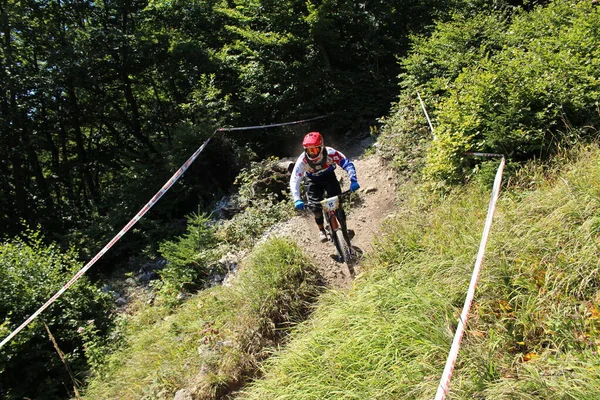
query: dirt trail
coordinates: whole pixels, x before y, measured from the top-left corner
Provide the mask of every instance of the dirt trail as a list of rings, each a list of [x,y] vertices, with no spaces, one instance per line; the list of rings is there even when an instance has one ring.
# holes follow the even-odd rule
[[[349,229],[355,230],[355,236],[352,240],[352,246],[367,254],[371,249],[374,238],[379,234],[382,223],[396,206],[396,180],[392,171],[388,168],[380,157],[374,154],[363,156],[364,149],[360,145],[348,151],[341,150],[354,162],[361,187],[358,192],[360,198],[350,209],[347,220]],[[342,289],[350,286],[352,279],[346,265],[335,261],[336,250],[331,242],[322,243],[318,242],[318,229],[310,212],[303,212],[298,215],[269,229],[269,235],[291,237],[320,268],[323,275],[329,284],[334,288]],[[349,180],[346,173],[340,168],[336,168],[337,177],[342,180],[342,190],[346,190],[349,186]],[[354,268],[357,276],[361,271],[360,261]]]

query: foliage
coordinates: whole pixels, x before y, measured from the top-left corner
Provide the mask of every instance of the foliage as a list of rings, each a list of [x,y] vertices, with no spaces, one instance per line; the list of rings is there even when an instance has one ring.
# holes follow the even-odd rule
[[[102,332],[96,324],[96,320],[89,320],[77,329],[83,343],[83,349],[90,371],[99,371],[104,365],[107,355],[112,350],[118,345],[114,342],[109,340],[105,332]],[[110,339],[115,339],[114,332],[111,332]]]
[[[254,125],[310,116],[338,113],[330,131],[345,132],[359,123],[383,114],[394,94],[394,80],[400,68],[395,57],[406,52],[409,34],[419,32],[460,1],[378,1],[366,3],[339,0],[322,2],[253,0],[174,2],[161,0],[120,2],[1,1],[0,42],[0,143],[7,152],[0,160],[0,224],[3,234],[18,235],[20,219],[39,224],[51,239],[83,244],[88,250],[106,239],[106,233],[135,213],[198,145],[219,126]],[[202,211],[209,211],[217,185],[219,194],[226,193],[240,167],[233,155],[242,147],[250,147],[262,158],[271,154],[286,155],[285,132],[281,131],[252,131],[230,137],[232,146],[208,146],[194,176],[183,189],[174,188],[167,198],[172,207],[159,208],[153,215],[152,233],[128,237],[111,254],[119,253],[107,266],[153,244],[152,239],[162,224],[198,209],[193,199],[200,199]]]
[[[251,205],[256,201],[266,197],[274,198],[285,193],[289,179],[286,172],[282,171],[282,167],[279,167],[280,162],[279,158],[272,156],[259,162],[251,162],[249,167],[243,168],[235,179],[234,183],[238,188],[235,200],[238,206],[243,208]],[[279,194],[274,191],[278,189],[284,189]]]
[[[311,305],[323,289],[321,280],[315,267],[311,265],[296,246],[282,239],[273,239],[254,250],[252,257],[230,286],[216,286],[201,292],[187,301],[174,313],[163,307],[145,306],[129,319],[124,332],[128,344],[110,356],[102,374],[93,377],[84,398],[121,399],[137,399],[145,396],[160,399],[172,399],[175,392],[182,387],[193,387],[198,398],[209,399],[220,398],[249,377],[257,373],[257,362],[269,354],[296,324],[307,317]]]
[[[217,246],[216,229],[211,223],[210,215],[200,214],[193,214],[188,217],[188,224],[186,233],[175,240],[169,240],[159,244],[160,253],[167,259],[167,266],[159,272],[161,279],[156,286],[162,298],[169,303],[176,301],[177,295],[183,291],[188,292],[197,290],[202,287],[204,282],[211,277],[211,266],[220,256]]]
[[[402,86],[412,88],[416,86],[424,86],[424,92],[434,95],[444,94],[448,90],[448,86],[466,69],[476,65],[483,57],[492,56],[501,50],[503,32],[507,29],[507,17],[505,13],[493,12],[480,12],[474,15],[455,14],[450,21],[438,21],[430,35],[412,35],[412,51],[405,57],[400,60],[405,71],[400,75]]]
[[[474,163],[471,158],[463,156],[465,151],[480,151],[504,154],[516,161],[552,155],[558,148],[573,145],[577,140],[596,137],[599,118],[597,100],[600,87],[595,76],[600,64],[600,48],[594,39],[600,28],[600,11],[588,1],[570,2],[557,0],[545,7],[537,7],[528,13],[514,12],[508,20],[504,14],[457,17],[452,22],[438,24],[435,32],[430,38],[416,38],[412,55],[405,60],[406,73],[403,82],[412,91],[417,84],[428,101],[429,111],[436,123],[436,137],[427,153],[426,165],[423,171],[427,179],[452,183],[463,180],[471,174]]]
[[[410,95],[403,95],[392,107],[391,115],[380,119],[382,126],[378,139],[378,145],[377,149],[380,155],[389,162],[399,175],[417,179],[425,164],[425,160],[429,145],[433,134],[429,128],[416,98]]]
[[[86,345],[78,334],[78,328],[87,325],[92,320],[97,331],[104,337],[111,326],[111,297],[98,289],[83,276],[51,305],[0,350],[0,394],[3,399],[21,399],[25,397],[44,399],[63,398],[68,394],[64,391],[74,387],[65,368],[47,335],[44,324],[48,326],[76,377],[81,380],[90,363],[94,365],[95,359],[86,349]],[[73,249],[62,253],[57,245],[44,245],[44,239],[38,231],[28,230],[24,238],[3,242],[0,247],[0,274],[3,278],[0,282],[0,316],[3,338],[15,329],[71,279],[81,266]]]
[[[224,222],[219,226],[217,234],[218,238],[226,243],[233,245],[250,245],[256,241],[269,227],[293,214],[293,209],[292,205],[285,201],[279,202],[274,202],[269,199],[261,199],[256,201],[253,207],[245,209],[244,212],[237,214],[230,220]]]
[[[250,245],[268,228],[280,221],[292,215],[293,208],[289,203],[288,191],[289,179],[289,173],[281,164],[280,160],[274,156],[260,162],[252,162],[249,167],[242,169],[236,178],[234,183],[238,186],[237,194],[234,198],[235,206],[243,211],[235,215],[229,220],[219,224],[217,235],[220,240],[230,244],[237,244]]]

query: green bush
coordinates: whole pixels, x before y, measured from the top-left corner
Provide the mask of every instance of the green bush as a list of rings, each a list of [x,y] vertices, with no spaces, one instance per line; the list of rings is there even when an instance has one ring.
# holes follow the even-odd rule
[[[502,36],[507,27],[503,14],[489,12],[468,17],[457,13],[451,21],[437,23],[434,32],[429,36],[412,36],[413,51],[406,57],[401,62],[405,72],[401,77],[403,86],[425,86],[425,93],[429,92],[433,94],[444,93],[447,89],[447,85],[458,77],[465,68],[469,68],[485,57],[497,53],[501,48]]]
[[[554,155],[558,149],[571,146],[579,140],[596,137],[600,117],[598,102],[600,87],[596,72],[600,69],[600,44],[597,39],[600,31],[600,10],[587,1],[571,2],[557,0],[544,7],[538,7],[529,12],[516,12],[508,18],[502,13],[469,17],[457,17],[452,21],[439,24],[430,38],[415,38],[413,52],[404,62],[406,72],[402,77],[406,95],[413,96],[417,88],[427,103],[429,114],[435,124],[436,136],[428,150],[423,175],[432,181],[453,183],[462,181],[473,174],[476,163],[472,158],[464,155],[465,151],[479,151],[505,154],[515,162]]]
[[[167,260],[167,266],[159,272],[161,279],[156,285],[160,292],[162,299],[172,303],[181,291],[194,291],[200,288],[205,281],[211,274],[210,265],[220,257],[220,253],[217,247],[218,242],[215,233],[215,228],[211,223],[210,216],[203,214],[193,214],[188,217],[188,226],[185,234],[172,241],[166,241],[160,244],[159,251]]]
[[[85,348],[86,344],[77,329],[94,323],[100,337],[104,337],[111,326],[111,296],[98,290],[84,275],[79,280],[0,350],[0,397],[7,400],[27,397],[38,399],[65,399],[67,388],[73,388],[73,383],[50,340],[44,326],[47,325],[77,379],[81,379],[88,366]],[[57,292],[81,267],[73,250],[62,252],[54,245],[45,245],[40,234],[29,230],[23,239],[16,239],[2,243],[0,247],[0,300],[0,331],[4,338]]]
[[[274,202],[268,198],[255,201],[253,207],[248,208],[241,213],[236,215],[230,220],[223,223],[218,229],[218,237],[225,242],[231,244],[239,244],[247,246],[251,245],[268,228],[280,221],[292,215],[293,211],[292,205],[287,202]]]
[[[426,174],[437,179],[452,179],[469,173],[471,161],[461,156],[464,150],[500,152],[516,160],[528,159],[535,156],[547,156],[553,154],[562,145],[570,146],[587,133],[586,127],[600,123],[597,107],[600,85],[597,79],[597,72],[600,67],[600,45],[596,39],[600,28],[600,12],[586,1],[573,5],[558,0],[547,8],[539,8],[530,14],[520,15],[511,23],[502,40],[503,50],[464,70],[455,81],[439,106],[438,116],[440,141],[434,142]]]
[[[231,245],[239,245],[250,246],[265,230],[279,221],[286,219],[292,215],[293,211],[287,193],[289,181],[289,173],[281,166],[278,158],[273,157],[259,162],[252,162],[249,168],[242,169],[236,178],[235,183],[238,187],[238,194],[235,198],[236,205],[243,211],[237,214],[230,220],[226,221],[219,225],[217,235],[219,239]]]
[[[378,152],[399,174],[416,179],[423,168],[428,147],[432,138],[432,134],[423,113],[415,94],[405,93],[400,98],[398,102],[394,104],[390,118],[382,118],[381,121],[383,125],[378,140]]]

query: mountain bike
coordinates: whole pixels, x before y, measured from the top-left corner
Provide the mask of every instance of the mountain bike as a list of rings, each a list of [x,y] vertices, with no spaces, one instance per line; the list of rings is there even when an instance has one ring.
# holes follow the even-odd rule
[[[352,246],[349,233],[346,222],[345,213],[341,212],[343,200],[352,192],[348,190],[339,195],[323,199],[320,203],[323,209],[324,219],[326,224],[325,229],[329,239],[332,241],[337,251],[339,260],[347,264],[351,273],[353,274],[353,265],[356,260],[356,252]]]

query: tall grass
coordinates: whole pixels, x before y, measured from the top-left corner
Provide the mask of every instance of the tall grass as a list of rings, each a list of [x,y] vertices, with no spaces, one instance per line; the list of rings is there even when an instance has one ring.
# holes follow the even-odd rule
[[[451,384],[450,399],[600,399],[600,359],[598,355],[600,319],[599,243],[600,217],[600,152],[597,147],[589,147],[557,158],[554,168],[543,168],[533,165],[524,171],[521,178],[504,190],[499,203],[482,275]],[[463,302],[477,251],[490,194],[488,190],[475,185],[458,191],[439,201],[416,196],[408,201],[377,246],[378,250],[369,260],[368,271],[347,294],[329,293],[319,305],[312,319],[295,331],[289,346],[267,362],[264,368],[265,378],[255,382],[239,396],[244,399],[431,399],[435,394]]]
[[[156,308],[138,314],[129,324],[127,344],[92,382],[85,398],[110,399],[167,399],[182,386],[192,390],[196,399],[418,399],[431,399],[435,394],[462,307],[479,244],[491,189],[481,184],[473,184],[440,198],[427,196],[414,187],[406,191],[407,199],[376,244],[350,291],[322,293],[321,279],[296,246],[277,238],[259,247],[233,287],[216,287],[194,297],[173,314]],[[600,270],[599,266],[600,198],[600,150],[595,145],[559,156],[552,166],[531,165],[504,186],[496,213],[484,266],[450,387],[449,399],[600,399]],[[318,297],[319,301],[309,319],[305,321]]]
[[[294,244],[281,239],[272,239],[254,250],[248,263],[231,286],[218,286],[202,292],[188,301],[172,314],[167,308],[147,307],[139,311],[127,322],[124,334],[127,342],[120,350],[111,355],[106,365],[91,380],[84,398],[95,399],[172,399],[177,389],[188,388],[195,392],[196,398],[207,399],[219,398],[243,384],[244,380],[256,374],[258,365],[284,338],[293,325],[306,318],[311,306],[323,289],[322,279],[315,268]]]

